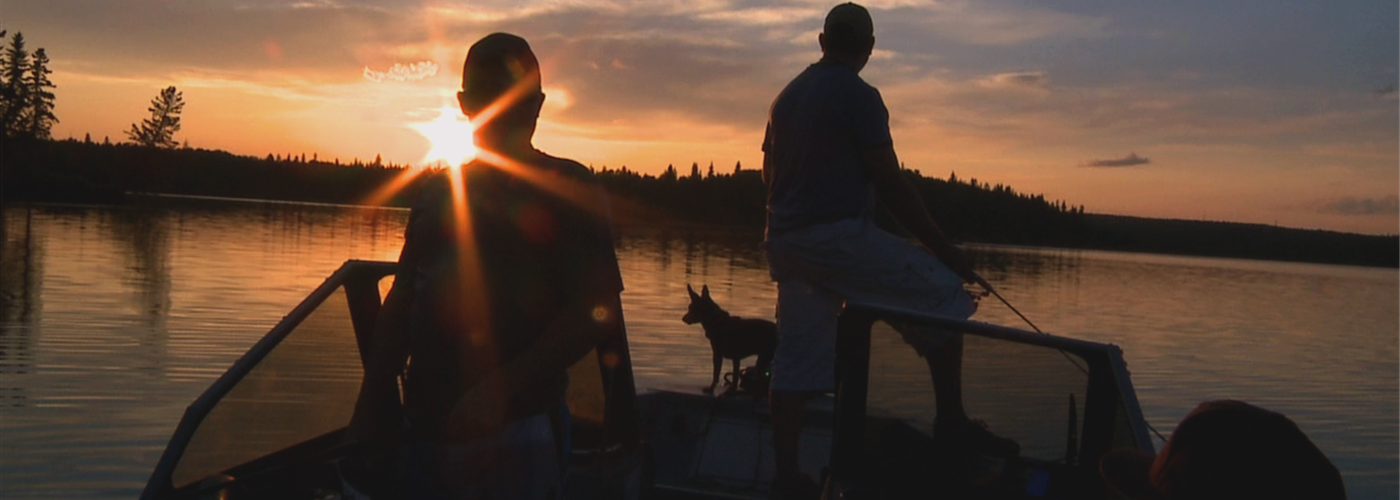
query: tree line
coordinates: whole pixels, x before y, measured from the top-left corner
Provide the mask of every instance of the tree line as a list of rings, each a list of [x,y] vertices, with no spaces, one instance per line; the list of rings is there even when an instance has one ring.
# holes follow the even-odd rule
[[[408,207],[424,174],[389,198],[376,195],[405,174],[408,167],[382,162],[319,160],[316,155],[273,154],[270,159],[192,148],[162,148],[70,140],[10,140],[0,163],[0,198],[9,203],[25,200],[88,203],[122,203],[130,200],[128,193],[158,193],[330,203],[356,205],[375,200],[387,206]],[[1284,228],[1253,224],[1135,218],[1085,213],[1084,208],[972,179],[927,177],[917,170],[904,170],[945,232],[956,241],[1148,252],[1395,267],[1400,266],[1400,238]],[[701,168],[697,161],[684,176],[672,166],[655,176],[626,168],[594,168],[595,175],[610,194],[616,223],[709,226],[717,231],[758,234],[764,223],[766,192],[759,170],[735,164],[733,169]],[[878,215],[877,222],[897,232],[901,229],[884,215]]]
[[[925,177],[917,170],[904,169],[904,173],[919,192],[932,215],[947,235],[957,240],[985,242],[1046,245],[1065,244],[1083,235],[1084,209],[1064,202],[1047,200],[1043,195],[1022,194],[1004,185],[993,186],[973,179],[961,180],[952,172],[947,179]],[[596,175],[621,207],[614,209],[624,221],[632,220],[633,207],[644,207],[641,213],[652,213],[647,209],[660,209],[676,221],[703,224],[762,226],[766,220],[766,188],[757,169],[745,169],[737,162],[730,173],[717,172],[712,162],[705,170],[693,162],[688,175],[681,175],[672,164],[659,175],[643,174],[626,168],[612,169],[605,166],[596,170]],[[881,210],[876,210],[877,224],[897,232],[903,230]],[[652,215],[635,219],[656,218]]]

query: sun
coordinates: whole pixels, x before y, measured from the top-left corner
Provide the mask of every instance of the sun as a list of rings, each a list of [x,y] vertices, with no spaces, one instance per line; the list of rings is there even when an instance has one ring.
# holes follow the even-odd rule
[[[421,161],[425,165],[448,166],[457,166],[471,161],[476,156],[476,150],[472,140],[472,127],[470,122],[463,116],[457,108],[446,106],[438,110],[439,114],[435,120],[409,125],[415,130],[430,141],[432,146]]]

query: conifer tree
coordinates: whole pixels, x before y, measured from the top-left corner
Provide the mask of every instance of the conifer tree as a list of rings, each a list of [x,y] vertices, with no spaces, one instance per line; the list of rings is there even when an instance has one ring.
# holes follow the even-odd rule
[[[3,65],[0,65],[0,82],[4,82],[0,89],[3,93],[0,97],[0,131],[7,137],[14,136],[19,132],[23,114],[27,106],[28,98],[25,92],[24,80],[29,64],[29,52],[24,48],[25,43],[21,32],[17,32],[11,39],[11,44],[3,51]]]
[[[9,65],[8,51],[4,50],[0,50],[0,117],[7,113],[10,93],[10,83],[4,71]],[[4,40],[8,30],[0,30],[0,41]],[[3,135],[4,130],[0,128],[0,135]]]
[[[139,126],[133,123],[127,134],[132,141],[138,144],[151,147],[174,148],[180,144],[172,138],[175,132],[180,131],[180,117],[184,104],[182,93],[172,86],[162,90],[158,96],[151,101],[150,113],[151,117],[144,120]]]
[[[33,54],[28,76],[23,83],[26,89],[24,93],[27,97],[27,107],[21,115],[25,121],[21,125],[22,131],[21,135],[39,139],[49,139],[51,135],[51,129],[53,124],[59,121],[53,111],[55,107],[55,94],[48,90],[56,87],[48,77],[52,71],[47,68],[49,60],[44,48],[39,48]]]

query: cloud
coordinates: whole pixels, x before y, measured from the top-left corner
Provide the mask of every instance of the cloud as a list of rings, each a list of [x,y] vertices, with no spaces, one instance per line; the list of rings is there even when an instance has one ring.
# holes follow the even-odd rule
[[[1090,167],[1129,167],[1133,166],[1146,165],[1151,163],[1151,158],[1141,157],[1131,152],[1128,156],[1122,158],[1112,159],[1097,159],[1086,162],[1081,166]]]
[[[1010,72],[991,75],[978,80],[978,85],[983,87],[997,89],[1044,89],[1048,83],[1048,75],[1042,71],[1025,71],[1023,72]]]
[[[799,25],[804,23],[812,25],[819,25],[825,13],[820,8],[788,7],[767,7],[763,8],[750,8],[698,14],[696,18],[705,21],[755,26],[790,25]]]
[[[1377,90],[1376,94],[1384,99],[1391,100],[1395,100],[1400,97],[1400,94],[1397,93],[1397,84],[1389,84]]]
[[[386,71],[381,72],[373,70],[368,67],[364,67],[362,73],[365,78],[376,83],[381,83],[386,80],[401,82],[409,82],[422,80],[436,75],[439,68],[437,64],[431,61],[422,61],[406,65],[402,64],[395,64]]]
[[[1354,216],[1387,215],[1393,216],[1400,212],[1400,197],[1392,195],[1379,198],[1367,198],[1345,197],[1325,203],[1319,208],[1319,212]]]
[[[933,3],[927,6],[900,8],[876,14],[877,37],[881,36],[881,23],[890,24],[889,31],[904,34],[912,34],[902,30],[911,28],[917,31],[934,32],[951,41],[972,45],[1008,47],[1034,41],[1052,39],[1093,39],[1106,37],[1109,20],[1106,16],[1083,15],[1047,9],[1035,4],[1007,2],[953,0]]]

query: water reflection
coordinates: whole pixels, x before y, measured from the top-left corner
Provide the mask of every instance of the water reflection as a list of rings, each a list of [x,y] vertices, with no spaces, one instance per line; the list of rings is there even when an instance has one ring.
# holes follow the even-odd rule
[[[42,310],[42,302],[38,290],[42,288],[43,251],[35,234],[34,211],[26,207],[22,210],[6,211],[0,218],[0,283],[0,374],[22,375],[28,373],[33,364],[34,326]],[[24,406],[28,400],[24,385],[0,383],[0,406]],[[14,380],[7,376],[5,380]]]
[[[3,245],[0,249],[0,450],[0,479],[9,497],[134,498],[185,406],[291,308],[346,259],[395,260],[407,212],[301,205],[154,200],[136,207],[105,208],[5,207]],[[1397,495],[1396,414],[1400,370],[1395,335],[1400,314],[1400,291],[1395,270],[995,246],[968,247],[974,265],[1019,309],[1046,331],[1121,345],[1148,420],[1165,433],[1202,399],[1241,398],[1290,415],[1334,459],[1355,498],[1393,498]],[[761,230],[625,226],[617,229],[617,248],[625,286],[623,303],[639,387],[704,387],[710,379],[710,351],[700,326],[681,323],[687,301],[686,284],[709,286],[713,298],[732,315],[773,318],[776,295],[760,246]],[[1016,326],[1022,321],[998,303],[984,301],[974,320]],[[1044,377],[1060,396],[1046,404],[1061,413],[1074,371],[1063,379]],[[1004,363],[996,368],[976,377],[1006,377]],[[972,402],[980,411],[999,401]]]
[[[167,350],[167,321],[171,306],[172,279],[170,270],[171,238],[169,216],[146,209],[131,209],[116,212],[109,229],[111,239],[121,242],[125,272],[121,282],[130,292],[127,296],[135,313],[137,325],[129,333],[135,337],[139,353],[134,359],[138,360],[137,370],[154,374],[163,369]]]

